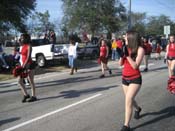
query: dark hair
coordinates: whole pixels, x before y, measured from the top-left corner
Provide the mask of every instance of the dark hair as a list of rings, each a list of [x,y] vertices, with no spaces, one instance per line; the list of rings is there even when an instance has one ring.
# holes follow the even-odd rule
[[[148,37],[144,36],[143,39],[144,41],[145,39],[147,44],[148,40]]]
[[[31,40],[31,38],[29,34],[25,33],[26,34],[21,34],[21,37],[23,37],[23,39],[19,41],[23,44],[25,43],[26,44],[30,44]]]
[[[139,47],[142,46],[141,38],[139,33],[135,31],[129,31],[127,32],[128,46],[131,50],[131,56],[134,60],[137,56],[137,52]]]
[[[71,44],[74,44],[75,42],[75,35],[71,34],[69,37],[69,40]]]

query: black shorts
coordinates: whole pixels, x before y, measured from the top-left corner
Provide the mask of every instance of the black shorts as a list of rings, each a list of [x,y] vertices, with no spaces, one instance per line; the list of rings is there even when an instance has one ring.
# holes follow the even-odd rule
[[[131,84],[137,84],[141,85],[142,83],[142,77],[141,76],[139,77],[131,80],[127,80],[123,78],[122,79],[122,84],[128,86]]]
[[[32,64],[27,64],[26,67],[26,69],[32,70],[35,69],[36,65],[36,63],[34,62],[30,63]]]
[[[167,60],[173,61],[171,60],[175,60],[175,57],[169,57],[168,55]]]
[[[108,62],[108,58],[104,57],[100,57],[101,62],[105,64],[109,63]]]

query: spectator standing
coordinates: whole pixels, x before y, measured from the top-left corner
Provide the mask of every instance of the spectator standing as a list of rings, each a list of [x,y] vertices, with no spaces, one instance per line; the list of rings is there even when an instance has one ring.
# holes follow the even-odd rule
[[[116,60],[117,55],[116,52],[117,54],[116,50],[117,46],[116,39],[113,39],[111,44],[113,45],[111,47],[112,53],[111,59],[113,60]]]
[[[3,64],[2,67],[7,68],[5,69],[9,69],[9,67],[5,60],[4,55],[4,53],[3,48],[1,42],[0,44],[0,60],[1,60]]]
[[[70,45],[68,51],[69,66],[71,67],[70,75],[73,75],[74,73],[74,69],[76,73],[77,71],[77,50],[78,42],[75,41],[75,37],[76,36],[72,35],[69,37]]]
[[[49,34],[50,38],[49,39],[52,44],[56,44],[56,36],[54,31],[50,31],[50,36]]]

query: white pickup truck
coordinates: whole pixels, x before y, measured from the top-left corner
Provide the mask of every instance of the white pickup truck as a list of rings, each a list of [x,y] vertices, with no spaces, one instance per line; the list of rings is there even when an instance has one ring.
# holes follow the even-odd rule
[[[46,65],[47,61],[55,60],[55,59],[59,60],[63,59],[67,59],[68,57],[67,51],[69,44],[61,44],[55,45],[57,44],[52,44],[48,41],[50,40],[42,39],[32,39],[32,59],[34,62],[35,60],[38,65],[38,66],[42,67]]]

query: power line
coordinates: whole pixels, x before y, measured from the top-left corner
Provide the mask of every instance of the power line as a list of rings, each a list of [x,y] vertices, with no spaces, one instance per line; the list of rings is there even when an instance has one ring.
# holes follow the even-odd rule
[[[169,4],[172,6],[167,5],[167,0],[166,3],[161,2],[158,0],[156,0],[157,3],[162,6],[171,11],[172,11],[172,7],[173,8],[175,8],[175,7],[173,7],[173,4]]]

